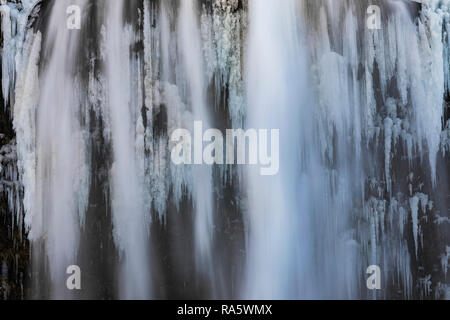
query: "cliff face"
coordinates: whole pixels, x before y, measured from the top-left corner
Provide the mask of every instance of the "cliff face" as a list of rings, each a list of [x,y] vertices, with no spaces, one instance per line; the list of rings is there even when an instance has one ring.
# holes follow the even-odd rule
[[[0,93],[0,219],[0,299],[24,299],[26,295],[26,286],[29,269],[29,244],[24,224],[23,197],[23,186],[21,182],[18,168],[15,135],[12,113],[14,102],[14,79],[16,74],[14,57],[16,52],[11,41],[11,32],[14,32],[12,26],[19,33],[20,27],[15,26],[21,24],[11,17],[11,9],[22,19],[28,19],[27,3],[24,7],[20,1],[2,1],[0,5],[1,21],[0,47],[1,57],[0,73],[2,77],[2,89]]]
[[[68,1],[1,1],[1,66],[2,80],[0,120],[0,298],[317,298],[440,299],[449,297],[448,260],[450,255],[449,208],[450,94],[449,1],[432,0],[428,6],[406,1],[369,1],[270,0],[134,1],[76,1],[82,12],[80,30],[66,29]],[[249,166],[176,166],[171,160],[171,133],[179,127],[193,131],[194,120],[210,128],[280,129],[280,174],[263,178]],[[72,293],[65,289],[65,269],[74,263],[83,270],[84,291]],[[371,265],[378,265],[382,273],[380,291],[366,289],[367,268]],[[380,8],[379,28],[368,28],[370,3]]]
[[[25,289],[24,285],[27,274],[29,259],[29,246],[23,222],[23,212],[21,202],[23,198],[23,187],[19,180],[17,165],[17,159],[15,141],[5,135],[0,135],[1,144],[0,151],[1,172],[0,189],[1,198],[0,215],[1,222],[0,227],[0,248],[1,270],[0,280],[2,284],[0,287],[0,294],[3,299],[23,299],[25,296]]]

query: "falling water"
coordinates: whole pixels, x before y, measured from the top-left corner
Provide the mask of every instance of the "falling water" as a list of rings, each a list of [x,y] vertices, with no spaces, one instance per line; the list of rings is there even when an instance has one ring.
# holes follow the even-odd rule
[[[31,248],[30,276],[16,275],[10,278],[28,286],[26,297],[79,298],[65,288],[66,267],[80,264],[84,281],[90,281],[86,296],[129,299],[202,297],[211,298],[341,298],[444,298],[449,296],[448,267],[450,240],[448,235],[450,122],[448,118],[450,4],[445,0],[431,0],[428,6],[393,0],[375,1],[382,11],[381,30],[366,27],[368,1],[320,0],[181,0],[177,1],[133,0],[22,1],[18,3],[0,0],[2,43],[2,103],[8,124],[15,130],[7,137],[1,136],[0,197],[5,200],[15,228],[24,220],[23,239],[29,239]],[[275,147],[277,137],[269,134],[273,128],[279,130],[279,174],[264,177],[257,166],[206,165],[194,158],[195,165],[175,165],[171,160],[171,134],[178,128],[188,129],[197,139],[192,145],[192,155],[203,153],[203,132],[194,123],[201,121],[203,129],[252,128],[269,133],[267,144]],[[367,266],[378,265],[382,271],[382,289],[375,293],[366,288]],[[81,8],[81,30],[67,29],[67,6],[75,4]],[[0,261],[3,274],[11,274],[15,264],[10,258]],[[93,270],[95,264],[107,269]],[[13,294],[0,288],[0,294]]]
[[[150,286],[148,275],[150,274],[148,237],[149,214],[144,211],[143,191],[139,183],[135,152],[135,131],[133,117],[139,111],[138,106],[133,104],[132,82],[134,62],[130,55],[131,40],[133,36],[131,28],[124,27],[123,21],[125,1],[106,1],[106,38],[105,42],[106,60],[106,69],[105,73],[108,84],[108,93],[107,104],[109,109],[114,159],[111,170],[112,208],[115,240],[123,259],[120,279],[121,297],[126,299],[149,298]]]
[[[195,121],[201,121],[204,127],[211,128],[210,123],[209,114],[206,103],[204,76],[199,28],[196,15],[196,0],[187,0],[180,3],[178,27],[182,65],[184,69],[186,83],[189,88],[190,103],[192,107],[192,116]],[[193,170],[193,184],[192,189],[194,205],[195,227],[195,243],[196,261],[197,267],[201,273],[208,275],[206,279],[211,282],[212,293],[214,296],[214,270],[212,260],[212,228],[213,224],[212,183],[212,173],[211,166],[202,164],[203,159],[194,159],[196,166]],[[195,141],[194,152],[194,157],[203,156],[203,135],[203,131],[193,133],[202,137],[202,141]],[[195,148],[201,148],[198,152]]]
[[[66,27],[65,11],[72,1],[57,1],[53,7],[49,25],[49,31],[43,44],[42,55],[48,62],[42,75],[39,102],[36,108],[36,134],[35,147],[36,167],[35,186],[32,206],[30,206],[27,218],[30,228],[30,240],[36,243],[42,241],[48,256],[48,265],[52,283],[52,297],[59,298],[67,296],[67,292],[64,288],[65,269],[76,262],[80,233],[80,227],[83,223],[86,204],[87,180],[85,150],[82,130],[80,126],[80,105],[82,101],[76,90],[77,86],[75,61],[80,39],[76,33],[72,33]],[[47,263],[41,260],[43,256],[35,254],[36,258],[35,263]],[[78,5],[82,8],[86,5],[86,1],[79,1]],[[41,252],[36,248],[36,253]]]
[[[280,173],[275,176],[261,176],[258,169],[252,168],[249,173],[249,251],[246,281],[246,289],[242,296],[258,299],[279,298],[305,298],[314,294],[309,289],[307,274],[311,271],[311,244],[310,223],[308,216],[308,179],[296,168],[301,167],[300,136],[308,131],[302,126],[301,117],[307,116],[302,108],[308,104],[308,94],[305,52],[301,47],[300,24],[298,18],[299,8],[295,1],[284,1],[280,3],[268,0],[249,2],[250,24],[249,28],[248,77],[248,128],[280,129]],[[278,141],[269,141],[272,145]]]

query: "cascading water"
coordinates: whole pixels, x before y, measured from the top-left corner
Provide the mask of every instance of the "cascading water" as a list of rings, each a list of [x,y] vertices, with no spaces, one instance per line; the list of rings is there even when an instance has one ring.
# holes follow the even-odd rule
[[[26,98],[19,97],[15,112],[29,113],[25,123],[15,123],[18,134],[18,139],[26,144],[28,155],[20,154],[19,162],[24,171],[24,176],[29,179],[25,193],[25,201],[31,201],[25,204],[27,210],[25,219],[29,229],[29,239],[33,242],[34,265],[48,265],[51,282],[52,297],[57,298],[69,296],[64,288],[65,278],[65,269],[69,266],[75,264],[79,243],[80,227],[83,223],[86,207],[89,176],[87,170],[85,143],[80,121],[80,105],[84,102],[76,90],[77,86],[75,62],[80,40],[77,33],[71,33],[65,26],[66,20],[63,14],[71,3],[67,1],[59,1],[53,6],[48,32],[43,43],[41,57],[48,61],[40,77],[41,83],[38,102],[34,111]],[[26,91],[28,83],[32,88],[37,84],[27,82],[38,80],[34,79],[24,79]],[[36,62],[32,56],[29,66],[36,69]],[[87,4],[84,0],[77,3],[82,9]],[[32,71],[27,77],[33,77],[38,73]],[[34,94],[35,92],[19,92],[24,95]],[[16,110],[23,108],[31,108],[27,110]],[[23,125],[30,126],[23,129]],[[41,242],[43,248],[41,253]]]
[[[204,72],[199,29],[196,13],[196,0],[180,1],[178,22],[179,42],[179,48],[184,75],[189,94],[190,104],[192,108],[192,116],[195,122],[202,122],[202,126],[209,128],[211,122],[209,118],[210,117],[206,103],[206,93],[204,79]],[[194,152],[194,161],[196,165],[193,169],[192,188],[192,194],[194,205],[194,229],[196,264],[197,269],[202,273],[207,275],[206,280],[210,282],[212,295],[215,295],[213,256],[212,255],[212,229],[213,225],[212,172],[211,166],[202,164],[203,160],[198,158],[203,156],[203,134],[202,129],[193,128],[200,131],[193,133],[201,137],[201,141],[195,141]]]
[[[126,1],[106,1],[106,37],[104,45],[105,55],[105,73],[107,84],[107,107],[110,115],[111,135],[114,161],[111,168],[112,210],[115,241],[124,259],[120,277],[121,297],[127,299],[148,298],[151,286],[149,282],[150,267],[149,260],[148,232],[150,223],[149,214],[144,208],[143,189],[139,182],[135,148],[135,115],[140,112],[139,106],[134,103],[133,94],[137,94],[132,88],[132,80],[137,68],[137,63],[130,53],[133,36],[131,26],[124,26],[123,18]]]
[[[2,78],[0,125],[0,195],[8,210],[0,212],[15,231],[9,240],[33,256],[20,253],[13,257],[0,244],[0,297],[99,298],[145,299],[150,298],[346,298],[448,298],[449,220],[448,152],[450,148],[449,91],[449,1],[433,0],[427,5],[395,0],[366,1],[328,0],[106,0],[0,1]],[[206,165],[201,157],[209,137],[202,131],[212,128],[258,130],[258,159],[268,159],[272,154],[261,154],[266,148],[276,153],[279,138],[279,171],[274,176],[262,176],[259,165]],[[179,128],[192,132],[192,165],[178,165],[171,160],[172,133]],[[80,294],[68,291],[65,282],[69,265],[80,265],[85,285]],[[375,264],[382,270],[381,290],[366,289],[367,268]],[[81,30],[67,28],[67,6],[78,5],[81,13]],[[368,27],[368,7],[375,3],[381,10],[380,29]]]
[[[123,256],[123,266],[120,277],[121,297],[128,299],[149,298],[150,286],[148,272],[142,272],[144,269],[150,271],[149,258],[148,236],[149,214],[144,211],[143,191],[139,182],[138,171],[136,167],[135,140],[135,115],[140,112],[139,106],[134,104],[133,94],[137,94],[131,88],[133,78],[137,68],[137,63],[130,54],[133,36],[132,29],[123,23],[124,9],[126,1],[111,2],[106,1],[106,38],[105,42],[106,62],[105,74],[108,87],[107,106],[109,110],[111,125],[111,136],[114,160],[111,169],[112,209],[115,241]]]
[[[241,296],[258,299],[283,298],[306,298],[314,295],[308,281],[308,275],[313,271],[311,267],[312,259],[308,188],[308,178],[298,170],[307,159],[302,159],[301,153],[302,137],[308,131],[303,125],[302,118],[307,118],[306,110],[309,100],[305,50],[302,49],[300,32],[301,28],[298,17],[300,8],[295,1],[285,1],[281,3],[257,0],[249,2],[249,29],[248,76],[247,84],[248,96],[248,127],[273,129],[282,128],[280,134],[280,172],[274,176],[261,176],[257,167],[249,170],[248,196],[249,226],[248,262],[246,274],[246,288]],[[278,143],[272,135],[269,144]],[[262,141],[258,141],[260,149]]]

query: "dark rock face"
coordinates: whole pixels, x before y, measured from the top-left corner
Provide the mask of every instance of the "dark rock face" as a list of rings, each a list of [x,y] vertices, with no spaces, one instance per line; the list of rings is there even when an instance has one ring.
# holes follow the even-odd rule
[[[27,285],[29,278],[30,248],[23,220],[24,216],[23,207],[21,203],[23,199],[23,187],[18,173],[15,134],[13,127],[12,115],[14,96],[12,93],[8,100],[3,97],[3,90],[0,90],[0,300],[5,299],[24,299],[27,295]],[[21,0],[8,0],[8,2],[17,4],[20,10]],[[0,46],[2,50],[4,46],[3,40],[3,31],[0,34]],[[35,18],[38,13],[39,4],[37,9],[34,13]],[[0,74],[2,74],[2,66],[0,63]]]
[[[23,221],[23,212],[21,203],[23,196],[23,189],[19,179],[17,167],[17,161],[15,149],[15,141],[4,135],[0,135],[0,269],[0,299],[22,299],[26,297],[26,285],[28,277],[29,253],[29,244]]]

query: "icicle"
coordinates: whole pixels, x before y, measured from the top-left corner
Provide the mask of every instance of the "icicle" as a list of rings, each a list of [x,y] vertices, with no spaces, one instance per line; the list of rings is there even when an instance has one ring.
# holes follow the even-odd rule
[[[17,3],[1,0],[0,5],[1,27],[3,46],[2,50],[0,50],[2,63],[2,84],[1,84],[5,105],[8,104],[10,94],[15,85],[16,76],[22,69],[24,56],[23,47],[26,41],[27,25],[30,14],[38,0],[24,0]]]
[[[418,245],[419,227],[418,210],[419,198],[415,196],[411,198],[410,199],[410,206],[412,222],[412,228],[415,246],[415,252],[417,258],[418,249]]]
[[[5,105],[9,104],[8,103],[10,86],[12,85],[11,82],[14,70],[14,51],[12,47],[14,45],[12,42],[12,28],[11,23],[10,8],[6,5],[2,3],[0,6],[1,26],[2,37],[3,41],[1,53],[2,67],[2,92],[4,99]]]
[[[223,92],[228,88],[228,106],[229,114],[234,128],[242,128],[245,112],[245,95],[243,73],[244,61],[242,53],[245,45],[245,40],[244,36],[247,26],[246,12],[238,8],[239,4],[239,0],[214,0],[212,3],[212,16],[204,8],[201,18],[201,29],[203,49],[206,62],[207,74],[210,81],[214,78],[217,98],[221,97]]]
[[[446,250],[444,254],[441,255],[441,262],[442,270],[444,273],[444,274],[446,278],[450,259],[450,246],[446,246]]]
[[[24,194],[25,224],[28,229],[31,229],[35,207],[34,198],[35,200],[36,168],[36,130],[35,115],[38,101],[39,93],[38,63],[40,58],[41,44],[41,35],[38,31],[37,35],[28,34],[24,47],[25,57],[25,66],[23,72],[19,74],[15,91],[16,97],[16,102],[14,106],[14,119],[13,123],[16,134],[18,149],[18,165],[22,182],[24,186]],[[30,236],[33,237],[34,231],[40,227],[35,225]],[[41,232],[37,231],[38,235]]]

